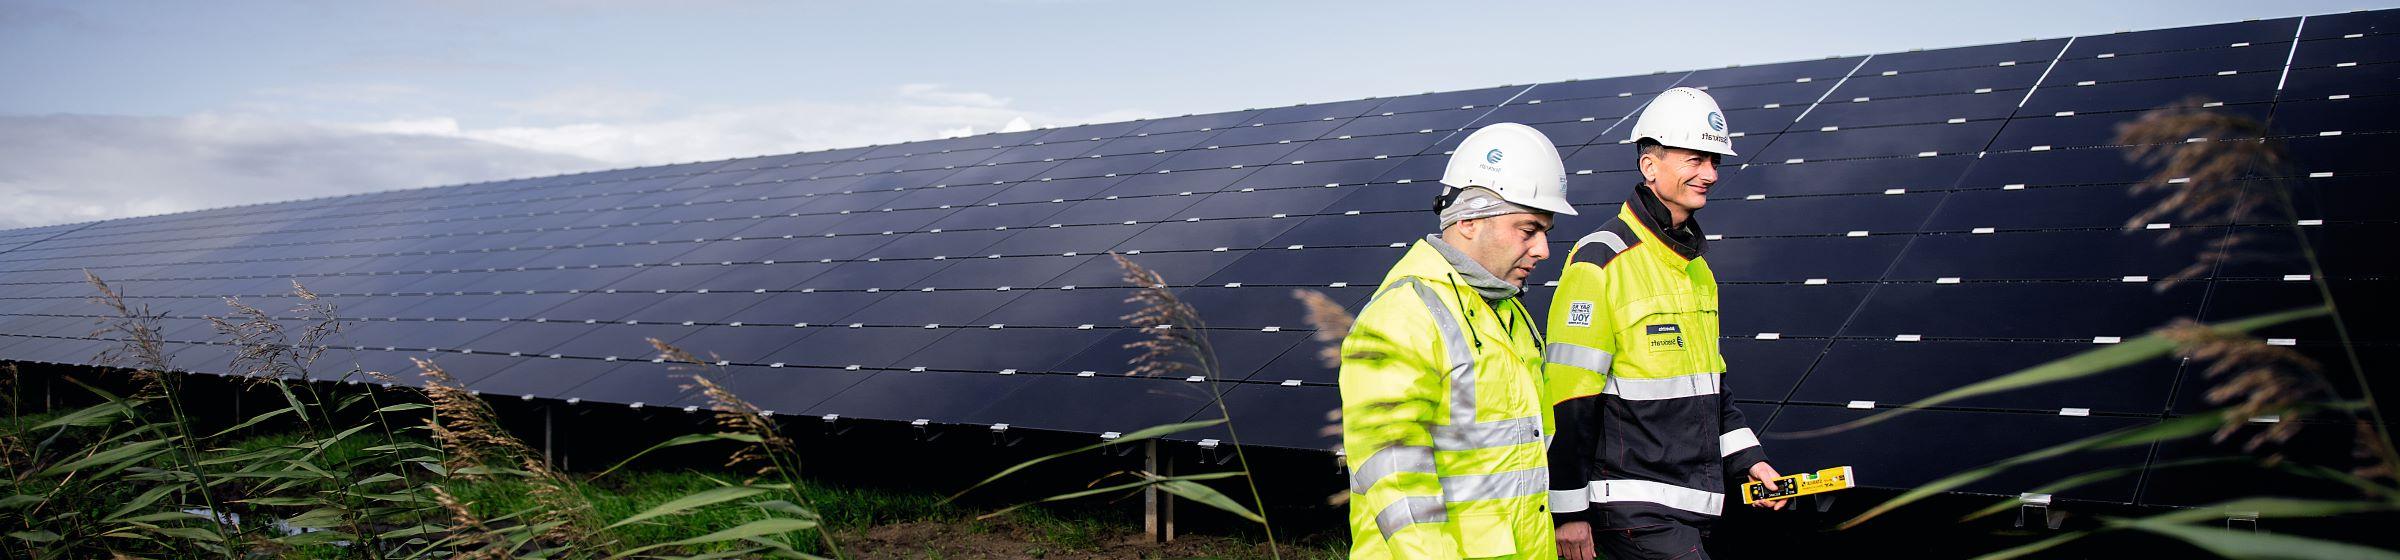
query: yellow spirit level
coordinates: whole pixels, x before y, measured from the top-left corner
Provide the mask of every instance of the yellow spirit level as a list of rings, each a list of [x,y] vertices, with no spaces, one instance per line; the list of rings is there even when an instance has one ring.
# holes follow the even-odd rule
[[[1777,490],[1767,490],[1762,482],[1748,482],[1743,487],[1744,504],[1750,504],[1764,500],[1770,500],[1835,491],[1856,487],[1856,481],[1850,466],[1840,466],[1821,470],[1814,473],[1802,473],[1776,478]]]

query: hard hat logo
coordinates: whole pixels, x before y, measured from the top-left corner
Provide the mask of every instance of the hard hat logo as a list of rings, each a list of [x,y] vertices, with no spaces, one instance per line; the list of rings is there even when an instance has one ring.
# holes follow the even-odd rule
[[[1489,151],[1485,154],[1485,159],[1488,164],[1498,164],[1502,160],[1504,155],[1502,150],[1496,148]]]
[[[1665,146],[1732,156],[1736,155],[1727,132],[1729,125],[1718,104],[1707,92],[1691,87],[1676,87],[1663,92],[1642,110],[1632,129],[1629,140],[1636,141],[1649,140]]]

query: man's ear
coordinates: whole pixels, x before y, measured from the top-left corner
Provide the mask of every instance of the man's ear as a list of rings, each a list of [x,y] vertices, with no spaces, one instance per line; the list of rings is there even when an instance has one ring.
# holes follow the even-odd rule
[[[1655,182],[1657,172],[1655,168],[1661,160],[1655,154],[1645,151],[1639,155],[1637,166],[1637,170],[1644,178],[1644,183],[1649,184]]]
[[[1467,240],[1474,240],[1481,236],[1481,227],[1489,218],[1475,218],[1460,221],[1453,226],[1458,228],[1460,236]]]

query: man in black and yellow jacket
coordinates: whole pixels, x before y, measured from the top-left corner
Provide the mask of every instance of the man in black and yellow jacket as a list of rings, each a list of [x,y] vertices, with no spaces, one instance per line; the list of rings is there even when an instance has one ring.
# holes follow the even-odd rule
[[[1725,362],[1718,350],[1718,290],[1705,258],[1706,240],[1694,215],[1717,180],[1716,165],[1721,156],[1734,155],[1722,113],[1710,95],[1691,87],[1666,90],[1644,110],[1632,131],[1644,180],[1610,220],[1575,243],[1548,311],[1545,392],[1555,407],[1556,432],[1551,447],[1551,502],[1561,556],[1568,560],[1652,558],[1706,558],[1701,538],[1724,507],[1729,477],[1773,481],[1778,475],[1724,386]],[[1781,508],[1779,500],[1759,505]]]

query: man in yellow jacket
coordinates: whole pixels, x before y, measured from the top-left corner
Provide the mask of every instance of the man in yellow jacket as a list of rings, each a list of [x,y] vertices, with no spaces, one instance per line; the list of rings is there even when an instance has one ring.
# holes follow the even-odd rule
[[[1557,516],[1557,545],[1565,560],[1608,558],[1707,558],[1701,539],[1725,505],[1727,477],[1771,481],[1777,477],[1755,435],[1724,389],[1725,361],[1718,351],[1718,290],[1705,257],[1706,239],[1694,214],[1706,203],[1720,157],[1734,155],[1723,115],[1711,96],[1695,88],[1672,88],[1645,107],[1632,132],[1644,181],[1611,219],[1574,244],[1549,308],[1546,380],[1558,427],[1551,453],[1553,479],[1551,506]],[[1757,504],[1780,509],[1781,500]]]
[[[1553,214],[1575,214],[1565,197],[1566,175],[1556,147],[1539,130],[1503,122],[1479,129],[1458,145],[1441,181],[1447,187],[1435,200],[1441,233],[1419,240],[1391,270],[1343,343],[1340,376],[1344,449],[1350,473],[1349,517],[1353,559],[1556,558],[1553,525],[1547,506],[1546,434],[1551,432],[1551,404],[1543,398],[1541,342],[1533,316],[1518,298],[1535,262],[1545,258]]]

